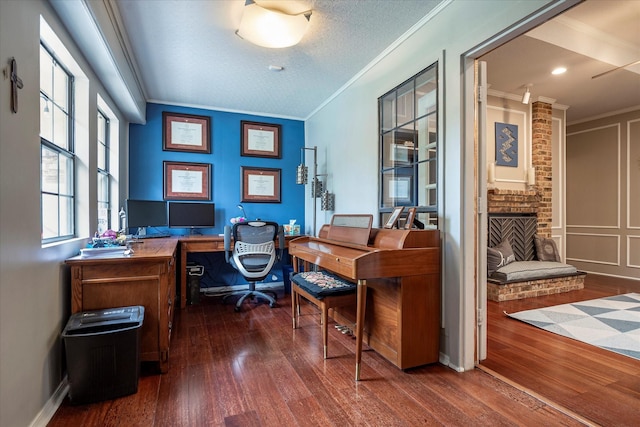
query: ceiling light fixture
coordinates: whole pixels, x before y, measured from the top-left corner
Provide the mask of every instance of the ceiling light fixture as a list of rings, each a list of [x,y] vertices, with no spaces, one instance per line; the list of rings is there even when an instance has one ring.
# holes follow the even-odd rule
[[[533,84],[529,84],[525,85],[525,87],[526,89],[522,97],[522,103],[524,104],[528,104],[529,102],[531,93],[530,92],[530,88],[532,85]]]
[[[276,10],[268,9],[260,6],[252,0],[246,0],[239,28],[235,33],[240,37],[256,45],[271,48],[282,48],[292,46],[300,42],[308,27],[312,11],[307,11],[297,14],[289,14]]]
[[[564,67],[558,67],[554,69],[553,69],[551,73],[553,75],[559,75],[564,73],[568,70]]]

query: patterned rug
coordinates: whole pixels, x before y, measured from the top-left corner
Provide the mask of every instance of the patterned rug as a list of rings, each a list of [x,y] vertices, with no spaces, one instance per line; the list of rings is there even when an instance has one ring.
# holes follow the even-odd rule
[[[545,330],[567,337],[635,358],[640,360],[640,293],[629,293],[600,299],[584,301],[532,310],[528,310],[506,315]]]

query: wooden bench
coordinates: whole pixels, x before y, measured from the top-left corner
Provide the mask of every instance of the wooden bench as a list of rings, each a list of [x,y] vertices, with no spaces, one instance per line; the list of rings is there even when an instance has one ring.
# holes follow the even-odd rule
[[[318,307],[321,312],[321,322],[323,346],[323,356],[326,360],[328,351],[328,310],[331,308],[352,305],[356,305],[356,284],[345,280],[336,275],[322,271],[308,271],[310,272],[292,273],[291,278],[291,288],[292,310],[293,329],[297,329],[299,324],[299,300],[300,295]]]

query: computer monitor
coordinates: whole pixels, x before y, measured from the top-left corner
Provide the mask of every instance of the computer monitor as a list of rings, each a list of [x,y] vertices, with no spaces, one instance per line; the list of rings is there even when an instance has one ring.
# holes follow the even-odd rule
[[[200,228],[211,228],[215,226],[215,203],[181,202],[169,202],[169,227],[174,228],[187,228],[191,229]]]
[[[168,224],[167,201],[162,201],[127,199],[126,202],[127,227],[131,229],[146,229],[146,227],[166,227]]]

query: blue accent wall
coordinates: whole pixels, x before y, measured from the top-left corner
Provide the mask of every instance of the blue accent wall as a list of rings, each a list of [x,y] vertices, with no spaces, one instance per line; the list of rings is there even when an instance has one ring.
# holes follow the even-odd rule
[[[273,220],[281,224],[287,223],[294,218],[304,231],[304,186],[295,184],[297,166],[300,162],[301,149],[304,145],[304,122],[302,121],[168,105],[147,103],[147,123],[143,125],[130,124],[129,151],[129,199],[163,200],[163,160],[211,164],[211,200],[216,206],[215,228],[197,230],[203,234],[221,234],[231,218],[243,215],[236,205],[242,204],[249,219]],[[162,115],[164,111],[169,112],[211,117],[211,154],[168,151],[163,150]],[[241,166],[273,168],[281,169],[281,203],[257,203],[241,202]],[[281,125],[281,159],[241,156],[241,120]],[[174,234],[188,234],[188,229],[160,229]]]
[[[225,225],[231,225],[229,219],[243,215],[236,205],[242,204],[249,219],[257,218],[275,221],[281,224],[289,223],[289,219],[296,219],[304,231],[304,186],[296,184],[296,168],[300,161],[301,149],[304,145],[304,121],[292,120],[168,105],[147,103],[147,123],[143,125],[130,124],[129,147],[129,199],[163,200],[163,160],[211,164],[211,202],[215,203],[216,215],[214,228],[196,230],[202,234],[222,234]],[[169,151],[163,151],[162,112],[169,112],[211,117],[211,154]],[[281,203],[257,203],[241,202],[241,166],[273,168],[281,169]],[[250,157],[241,157],[241,124],[242,120],[281,125],[281,159]],[[236,271],[226,263],[222,252],[189,254],[188,261],[205,266],[205,273],[201,280],[201,288],[247,283]],[[280,262],[264,282],[282,281],[282,266]],[[157,228],[150,232],[168,232],[175,235],[190,234],[188,229]]]

